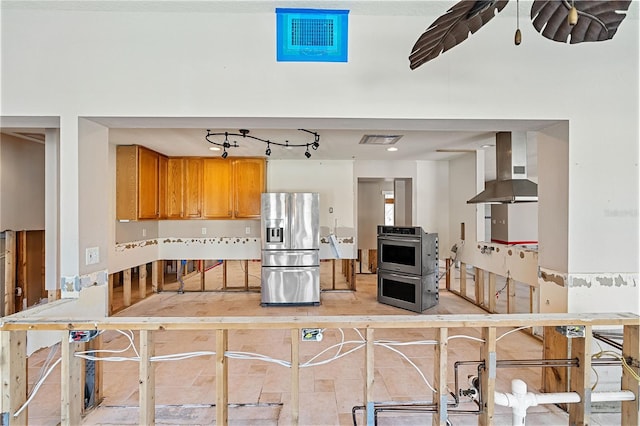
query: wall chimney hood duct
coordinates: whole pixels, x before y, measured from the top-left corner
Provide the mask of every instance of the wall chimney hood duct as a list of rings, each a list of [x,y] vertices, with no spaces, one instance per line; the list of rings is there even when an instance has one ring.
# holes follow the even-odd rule
[[[470,204],[485,203],[499,204],[510,203],[538,202],[537,189],[537,184],[527,179],[527,165],[526,132],[497,132],[496,137],[496,181],[485,182],[485,190],[466,202]]]

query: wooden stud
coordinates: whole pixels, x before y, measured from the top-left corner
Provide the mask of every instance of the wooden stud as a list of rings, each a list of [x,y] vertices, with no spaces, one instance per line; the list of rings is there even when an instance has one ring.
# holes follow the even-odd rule
[[[216,330],[216,373],[215,377],[216,383],[216,425],[227,426],[228,424],[228,360],[225,355],[228,349],[228,330],[224,329]]]
[[[17,261],[16,265],[17,271],[17,281],[16,286],[21,289],[21,295],[15,298],[15,311],[17,312],[21,311],[27,307],[28,295],[30,290],[29,288],[27,274],[28,276],[27,261],[27,231],[17,231],[17,255],[16,257]]]
[[[125,307],[131,306],[131,269],[126,269],[122,271],[123,277],[123,303]]]
[[[435,371],[434,378],[434,387],[437,392],[432,399],[437,402],[437,409],[436,414],[432,416],[432,426],[443,426],[447,425],[448,414],[447,411],[448,392],[447,379],[447,350],[448,328],[438,328],[436,336],[437,345],[435,345],[434,367]]]
[[[222,276],[223,280],[223,287],[222,285],[223,290],[226,290],[227,288],[227,260],[223,260],[222,262],[223,268]]]
[[[96,407],[102,401],[103,397],[103,387],[104,379],[103,375],[104,369],[103,370],[104,364],[103,362],[95,362],[94,367],[95,374],[94,383],[94,396],[95,394],[94,403]],[[99,351],[103,349],[103,337],[100,333],[99,335],[89,342],[88,342],[87,346],[89,349]]]
[[[152,293],[158,293],[159,271],[163,270],[160,267],[159,262],[161,261],[153,261],[151,264],[151,285]]]
[[[2,396],[0,407],[0,413],[7,413],[9,417],[9,424],[26,425],[28,416],[26,408],[16,417],[13,416],[22,406],[26,402],[27,396],[27,368],[26,345],[27,332],[25,329],[20,331],[0,331],[0,382],[2,385]]]
[[[492,425],[494,416],[496,369],[496,327],[485,327],[482,331],[482,337],[484,342],[481,346],[481,356],[484,361],[484,369],[480,383],[484,406],[480,408],[484,411],[480,414],[478,424],[482,426]]]
[[[147,275],[147,271],[146,264],[145,264],[138,266],[138,280],[139,298],[142,299],[146,298]]]
[[[635,396],[635,401],[623,401],[621,409],[621,424],[626,425],[636,425],[640,424],[640,385],[627,369],[623,368],[622,375],[621,390],[629,390],[633,392]],[[640,361],[640,325],[625,325],[623,329],[623,343],[622,356],[626,359],[630,359],[634,362],[629,363],[629,368],[637,374],[635,375],[640,375],[640,367],[638,364]]]
[[[16,238],[15,231],[5,231],[5,278],[4,276],[5,288],[4,316],[10,315],[16,312],[15,305],[16,281],[15,283],[16,269]]]
[[[475,275],[474,279],[475,287],[475,301],[476,305],[480,306],[484,306],[484,272],[481,268],[475,267]]]
[[[489,277],[488,296],[489,300],[488,301],[488,309],[490,313],[496,313],[496,278],[495,273],[489,272]]]
[[[336,259],[331,259],[332,265],[332,289],[335,290],[336,282]]]
[[[155,424],[155,373],[154,366],[150,359],[155,355],[154,335],[154,331],[144,330],[140,330],[140,352],[139,375],[139,404],[140,408],[139,415],[139,425],[151,425]]]
[[[70,342],[70,333],[68,332],[63,335],[61,342],[61,411],[61,424],[73,426],[81,424],[81,416],[83,409],[83,393],[84,387],[82,381],[82,375],[83,364],[82,359],[75,356],[75,352],[82,350],[82,344],[77,342]]]
[[[300,329],[291,329],[291,408],[291,425],[299,425],[299,417],[300,411],[299,402],[299,386],[300,374],[299,357]]]
[[[247,293],[249,289],[248,282],[249,273],[248,266],[248,260],[244,260],[241,262],[244,262],[244,288]]]
[[[543,359],[564,359],[569,358],[568,338],[562,334],[556,331],[555,326],[543,328]],[[548,367],[541,369],[542,375],[542,391],[546,393],[568,392],[568,368],[562,367]],[[558,404],[565,412],[568,404]]]
[[[114,274],[109,274],[108,279],[108,313],[109,317],[113,313],[114,309]]]
[[[355,260],[351,258],[350,267],[350,278],[351,290],[355,291],[356,289],[356,277]]]
[[[446,271],[445,273],[446,279],[445,284],[446,282],[446,290],[450,292],[451,286],[451,271],[450,271],[452,263],[452,259],[450,258],[446,258],[445,263],[445,267]]]
[[[467,293],[466,278],[467,277],[466,270],[466,264],[460,261],[459,277],[460,291],[460,295],[464,297],[465,298],[467,297]]]
[[[516,287],[515,283],[513,279],[507,276],[507,283],[506,281],[507,289],[507,313],[511,314],[516,312]]]
[[[205,275],[206,271],[205,266],[205,260],[200,260],[200,269],[201,273],[200,274],[200,291],[203,292],[205,291]]]
[[[569,404],[569,424],[577,426],[586,426],[590,424],[591,404],[591,386],[590,382],[591,366],[592,328],[590,325],[584,326],[585,338],[571,338],[571,358],[577,358],[579,365],[571,368],[571,374],[569,383],[571,392],[575,392],[579,394],[581,402]]]
[[[374,396],[373,391],[375,380],[374,336],[374,328],[366,328],[366,335],[365,360],[365,368],[366,374],[365,381],[364,398],[366,417],[366,422],[367,426],[372,426],[374,418],[373,406],[374,402]]]

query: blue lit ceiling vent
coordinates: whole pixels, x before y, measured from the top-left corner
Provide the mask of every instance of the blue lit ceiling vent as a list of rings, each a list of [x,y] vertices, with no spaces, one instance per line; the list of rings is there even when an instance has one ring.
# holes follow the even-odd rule
[[[292,9],[276,8],[277,24],[277,62],[347,62],[348,30],[348,10],[298,9]]]

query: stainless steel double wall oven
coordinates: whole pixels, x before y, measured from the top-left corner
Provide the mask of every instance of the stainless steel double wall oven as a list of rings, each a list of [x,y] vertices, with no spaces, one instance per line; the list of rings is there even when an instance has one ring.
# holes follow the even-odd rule
[[[438,301],[438,233],[427,233],[420,227],[378,226],[378,301],[383,303],[417,312],[421,312],[436,305]]]

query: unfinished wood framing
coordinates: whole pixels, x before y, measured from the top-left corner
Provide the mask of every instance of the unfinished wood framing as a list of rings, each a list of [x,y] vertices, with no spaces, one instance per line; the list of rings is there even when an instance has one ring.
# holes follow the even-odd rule
[[[513,278],[507,277],[506,285],[507,287],[507,313],[511,314],[516,312],[516,288]]]
[[[496,362],[496,327],[483,328],[482,337],[484,341],[481,348],[481,356],[484,362],[484,369],[480,383],[484,406],[480,408],[484,411],[480,414],[478,424],[481,426],[492,425],[494,416],[495,406],[494,402],[495,398],[495,391],[497,371]]]
[[[460,295],[466,299],[467,297],[467,284],[466,277],[467,279],[466,268],[466,264],[462,262],[460,262],[459,273],[459,279]]]
[[[445,268],[446,272],[445,277],[446,275],[445,282],[446,290],[450,292],[451,286],[451,270],[452,261],[450,258],[446,258],[445,263]]]
[[[570,385],[570,391],[578,393],[580,397],[580,402],[569,404],[569,425],[586,426],[591,424],[590,420],[591,408],[591,385],[590,381],[591,367],[592,327],[589,325],[585,325],[585,338],[575,338],[571,339],[571,358],[577,358],[579,361],[578,366],[571,368]]]
[[[123,289],[123,303],[125,307],[131,306],[131,300],[132,302],[131,295],[132,297],[131,290],[131,269],[126,269],[122,271],[123,277],[122,281]]]
[[[475,275],[474,279],[475,285],[475,301],[476,305],[480,306],[484,306],[484,272],[481,268],[475,267]]]
[[[16,235],[15,231],[5,231],[5,274],[4,278],[5,288],[4,294],[5,298],[4,303],[4,315],[10,315],[16,312],[15,305],[16,283],[15,279],[16,275]]]
[[[636,425],[640,424],[640,385],[638,382],[627,369],[623,368],[622,375],[621,390],[629,390],[633,392],[635,396],[635,401],[623,401],[621,409],[621,424],[626,425]],[[636,375],[640,375],[640,366],[638,358],[638,354],[640,354],[640,324],[633,326],[625,326],[623,332],[623,343],[622,356],[626,359],[631,359],[636,361],[635,365],[631,364],[629,367]]]
[[[153,293],[158,293],[163,291],[164,277],[164,261],[159,260],[151,263],[151,272],[152,280],[151,284]]]
[[[82,359],[75,356],[75,353],[83,349],[83,344],[75,342],[70,342],[69,332],[65,334],[61,341],[61,424],[71,426],[81,424],[81,416],[83,411],[84,391],[84,387],[82,382],[83,372],[83,364]]]
[[[569,358],[568,338],[555,330],[555,327],[545,327],[543,333],[543,358],[548,359],[564,359]],[[569,392],[568,379],[568,369],[561,367],[550,367],[542,369],[542,391],[547,393],[564,392]],[[566,404],[560,404],[558,405],[566,411]]]
[[[2,396],[0,409],[0,413],[7,413],[11,424],[27,424],[27,409],[23,410],[18,416],[14,416],[26,401],[27,397],[27,359],[26,355],[27,345],[27,334],[26,330],[21,330],[17,331],[0,331],[0,359],[2,363],[0,367],[0,378],[2,386]]]
[[[109,274],[108,277],[108,315],[111,315],[114,311],[113,303],[114,301],[114,274]]]
[[[494,273],[490,272],[489,273],[488,296],[488,310],[491,314],[496,312],[496,277]]]
[[[199,261],[200,269],[200,291],[203,292],[205,291],[205,283],[206,273],[205,264],[205,260],[201,260]]]
[[[81,344],[69,342],[68,330],[141,330],[140,401],[140,424],[153,424],[154,409],[153,397],[155,390],[151,360],[154,352],[153,335],[154,330],[216,331],[216,424],[228,425],[228,369],[226,356],[229,330],[291,330],[291,424],[299,422],[300,363],[299,356],[299,329],[304,328],[358,328],[366,330],[364,369],[363,397],[368,423],[373,424],[374,403],[373,394],[375,365],[374,352],[374,329],[436,329],[437,342],[433,368],[438,398],[434,398],[437,410],[432,424],[446,424],[447,347],[448,329],[454,328],[476,327],[481,329],[482,338],[481,355],[484,365],[481,381],[481,389],[484,404],[478,420],[480,425],[491,425],[494,421],[494,395],[496,380],[496,328],[531,326],[551,328],[560,325],[585,326],[586,338],[572,339],[572,356],[578,359],[580,367],[572,367],[571,390],[579,393],[583,402],[570,406],[570,424],[587,424],[589,420],[590,386],[588,379],[591,368],[591,329],[598,326],[622,326],[625,340],[623,352],[636,367],[640,357],[639,316],[627,313],[531,314],[489,315],[488,314],[437,316],[380,315],[374,316],[327,316],[249,317],[149,317],[145,318],[109,317],[99,321],[59,319],[43,321],[35,318],[5,317],[0,325],[2,336],[2,373],[3,381],[10,370],[10,380],[15,386],[3,386],[2,407],[14,412],[26,400],[26,331],[67,331],[62,341],[61,393],[62,397],[61,424],[66,425],[81,424],[82,402],[82,379],[83,361],[73,354],[82,348]],[[637,424],[637,400],[623,403],[624,424]],[[638,385],[627,373],[623,373],[623,383],[637,394]],[[7,340],[16,339],[13,344]]]
[[[300,367],[299,363],[300,359],[300,329],[291,329],[291,391],[292,389],[291,398],[291,425],[299,425],[300,405],[299,393],[300,391]]]
[[[216,425],[227,426],[228,422],[228,363],[225,354],[228,349],[228,330],[224,329],[216,330],[216,356],[215,360],[216,366],[216,371],[215,375],[216,381]]]
[[[155,355],[154,335],[154,331],[144,330],[140,330],[140,354],[139,377],[139,404],[140,408],[139,415],[139,425],[151,425],[155,424],[155,373],[154,366],[150,359]]]
[[[144,264],[138,267],[138,284],[139,298],[142,299],[146,298],[147,275],[147,266],[148,265]]]
[[[444,328],[438,328],[435,341],[439,342],[435,346],[434,369],[434,387],[437,392],[433,394],[432,400],[437,402],[437,411],[432,417],[432,426],[446,426],[448,418],[447,407],[448,396],[449,396],[447,377],[447,370],[448,366],[447,359],[447,351],[448,329]]]

